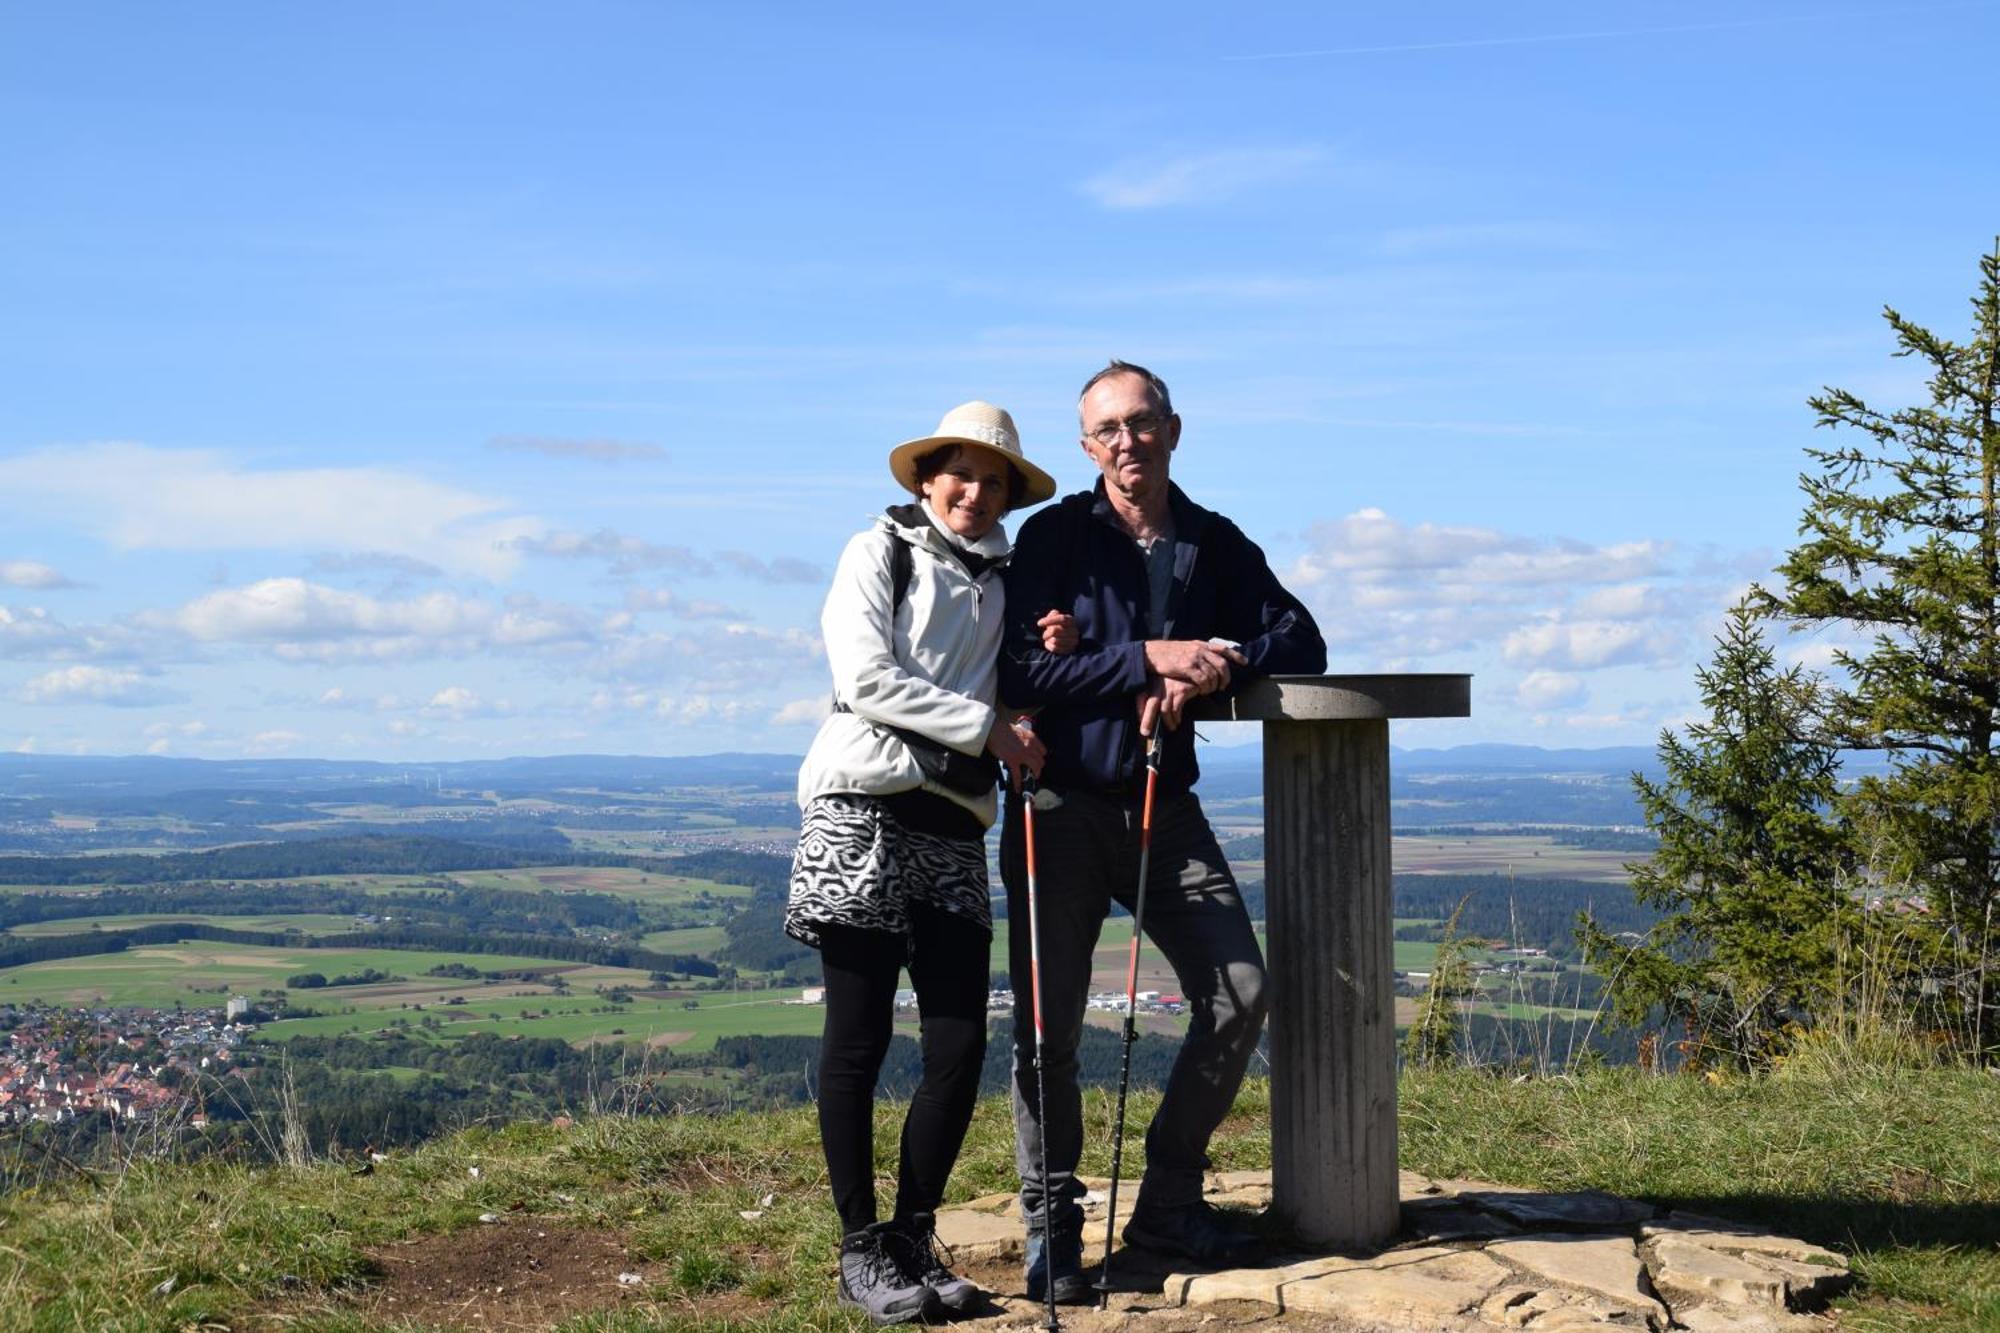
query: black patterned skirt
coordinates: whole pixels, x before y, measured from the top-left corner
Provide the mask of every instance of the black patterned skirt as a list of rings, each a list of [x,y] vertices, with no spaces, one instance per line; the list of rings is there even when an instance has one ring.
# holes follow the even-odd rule
[[[819,927],[831,924],[895,933],[910,938],[910,908],[921,904],[962,917],[990,932],[992,923],[986,847],[983,839],[953,838],[914,830],[897,821],[879,800],[865,795],[834,794],[813,798],[805,808],[790,879],[784,926],[787,935],[816,949],[821,946]]]

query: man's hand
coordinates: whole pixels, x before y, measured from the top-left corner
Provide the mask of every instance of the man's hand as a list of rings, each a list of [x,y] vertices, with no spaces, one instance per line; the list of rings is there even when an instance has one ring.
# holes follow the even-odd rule
[[[1044,650],[1059,655],[1073,652],[1080,644],[1080,634],[1076,617],[1052,608],[1036,622],[1036,628],[1040,631]]]
[[[1247,665],[1247,660],[1239,650],[1216,642],[1193,640],[1147,640],[1144,646],[1146,665],[1152,676],[1183,682],[1194,687],[1196,695],[1212,693],[1228,687],[1231,665]]]
[[[1186,682],[1166,677],[1154,677],[1138,697],[1141,735],[1150,738],[1162,722],[1170,730],[1178,729],[1185,706],[1203,693]]]
[[[1003,713],[997,717],[989,733],[986,748],[1005,768],[1010,789],[1019,790],[1021,772],[1025,769],[1039,777],[1045,761],[1046,751],[1027,719],[1020,716],[1011,717]]]

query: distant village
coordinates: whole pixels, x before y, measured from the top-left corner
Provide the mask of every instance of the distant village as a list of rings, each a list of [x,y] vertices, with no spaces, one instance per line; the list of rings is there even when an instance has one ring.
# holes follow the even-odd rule
[[[220,1009],[66,1008],[0,1006],[0,1125],[40,1122],[62,1124],[97,1114],[118,1122],[146,1122],[183,1109],[196,1074],[218,1075],[236,1068],[241,1058],[241,1045],[251,1028],[243,1019],[251,1012],[249,1000],[237,996]],[[198,1102],[188,1121],[191,1128],[205,1128],[206,1116]]]

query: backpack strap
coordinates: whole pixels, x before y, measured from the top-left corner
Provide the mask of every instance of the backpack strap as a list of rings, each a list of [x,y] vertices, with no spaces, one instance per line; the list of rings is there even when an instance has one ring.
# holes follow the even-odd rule
[[[913,575],[913,559],[909,544],[899,536],[892,534],[889,561],[889,570],[892,590],[891,605],[892,618],[906,598]]]

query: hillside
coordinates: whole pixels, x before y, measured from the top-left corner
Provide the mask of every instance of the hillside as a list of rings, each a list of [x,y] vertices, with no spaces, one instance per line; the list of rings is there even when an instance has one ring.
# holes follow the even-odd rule
[[[555,1327],[567,1333],[634,1333],[645,1329],[858,1327],[833,1307],[829,1276],[835,1236],[809,1108],[761,1115],[632,1117],[609,1114],[462,1132],[365,1168],[348,1161],[273,1168],[138,1162],[119,1175],[89,1175],[50,1162],[45,1185],[0,1200],[0,1325],[46,1330],[287,1329],[353,1332],[438,1326],[451,1317],[474,1327]],[[2000,1327],[2000,1080],[1983,1071],[1867,1069],[1816,1060],[1772,1077],[1716,1082],[1605,1070],[1573,1078],[1516,1082],[1473,1071],[1408,1076],[1401,1087],[1403,1159],[1408,1170],[1547,1188],[1591,1187],[1777,1228],[1850,1255],[1860,1286],[1837,1303],[1844,1328]],[[982,1103],[952,1191],[959,1200],[1006,1189],[1013,1183],[1007,1108],[991,1098]],[[1251,1085],[1217,1147],[1218,1168],[1268,1166],[1265,1088]],[[1108,1134],[1091,1134],[1085,1171],[1108,1169]],[[886,1172],[895,1140],[885,1109],[877,1147]],[[1094,1125],[1108,1122],[1106,1101],[1095,1094],[1086,1112]]]

